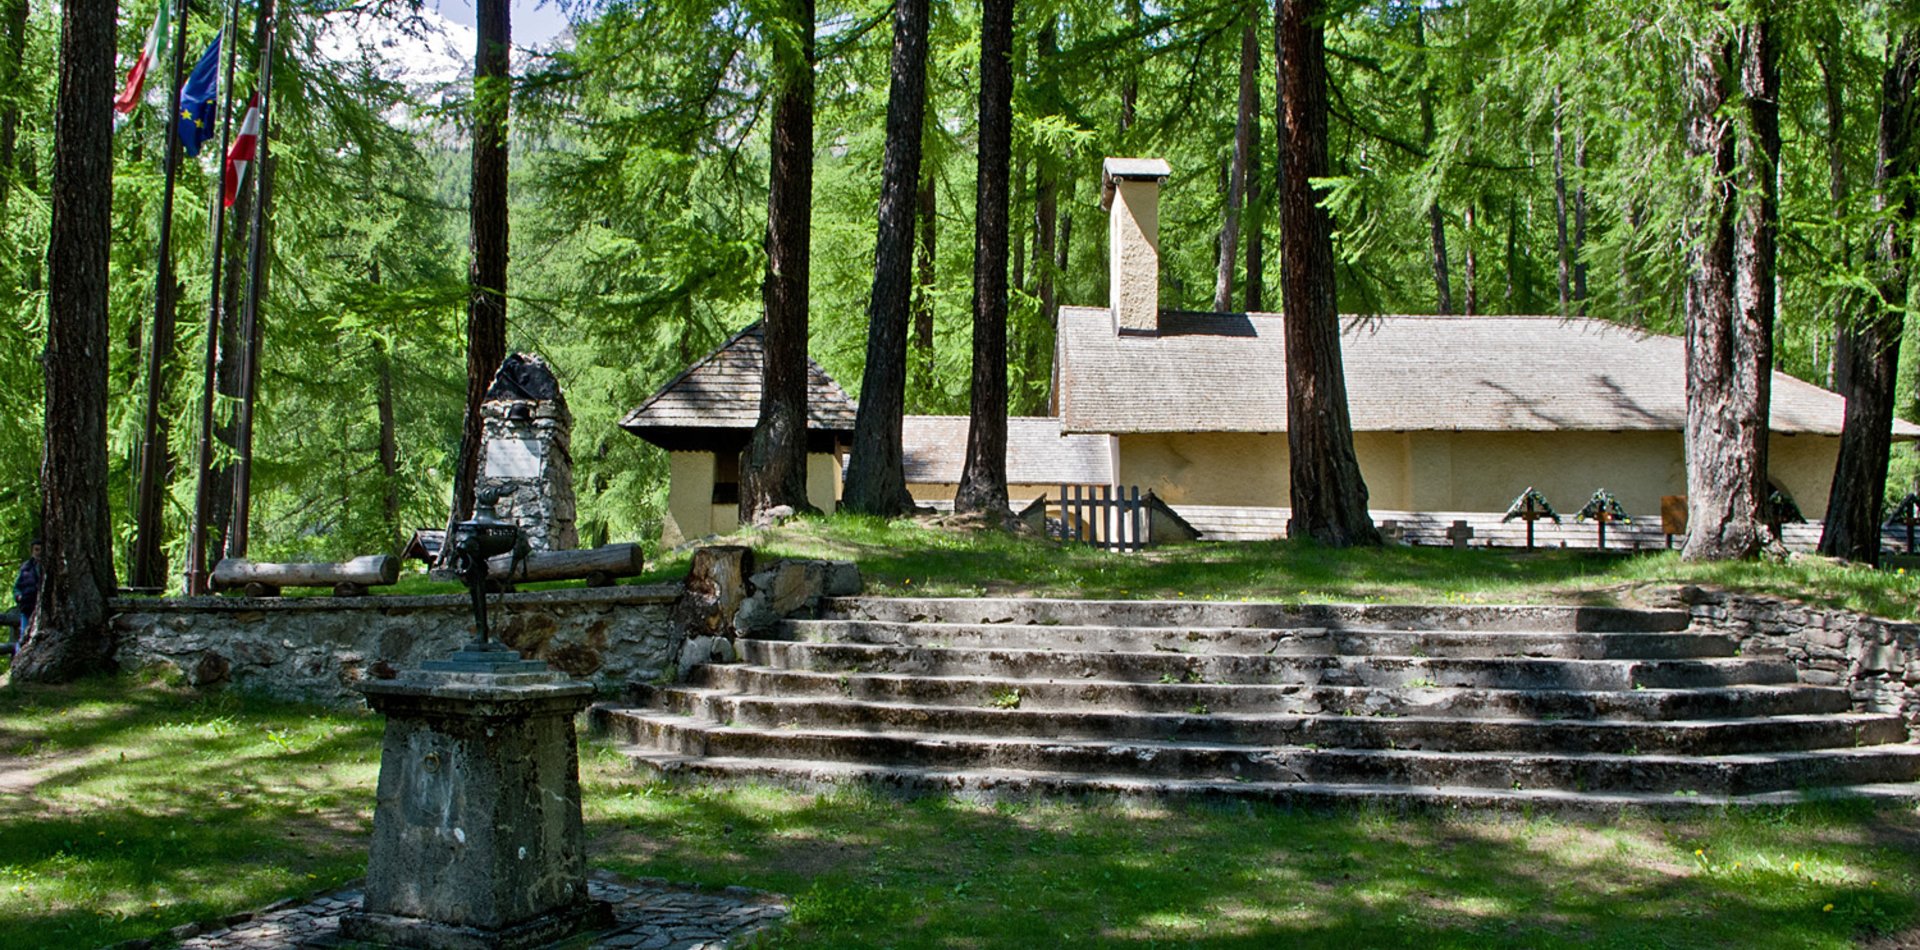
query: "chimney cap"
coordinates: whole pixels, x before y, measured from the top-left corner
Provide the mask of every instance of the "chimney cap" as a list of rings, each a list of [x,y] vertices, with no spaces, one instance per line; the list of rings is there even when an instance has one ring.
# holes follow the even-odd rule
[[[1171,175],[1170,164],[1165,159],[1151,158],[1106,157],[1103,164],[1102,187],[1102,208],[1110,208],[1116,181],[1153,181],[1161,184]]]

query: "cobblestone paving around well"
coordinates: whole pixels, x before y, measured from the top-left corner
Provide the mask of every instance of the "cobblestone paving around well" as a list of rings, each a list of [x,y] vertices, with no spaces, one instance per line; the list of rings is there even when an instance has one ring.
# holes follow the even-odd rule
[[[739,887],[711,890],[657,880],[622,878],[603,871],[589,874],[589,896],[612,904],[617,923],[589,942],[577,937],[560,946],[614,950],[713,950],[735,946],[746,937],[779,924],[790,912],[783,897]],[[169,932],[183,950],[316,950],[357,946],[338,937],[341,915],[360,908],[363,894],[357,886],[302,901],[286,900],[253,914],[237,915],[218,927],[190,925]]]

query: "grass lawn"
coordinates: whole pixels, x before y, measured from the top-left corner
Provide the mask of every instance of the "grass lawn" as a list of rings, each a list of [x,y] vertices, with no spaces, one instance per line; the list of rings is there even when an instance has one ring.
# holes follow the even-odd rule
[[[762,556],[823,557],[857,560],[873,594],[908,595],[1020,594],[1123,599],[1158,598],[1277,600],[1289,602],[1564,603],[1605,605],[1630,601],[1634,589],[1657,584],[1697,584],[1743,591],[1767,592],[1896,619],[1920,617],[1920,575],[1851,566],[1824,558],[1796,556],[1783,563],[1753,562],[1687,563],[1668,551],[1630,555],[1550,549],[1523,551],[1394,546],[1378,549],[1341,550],[1288,541],[1178,545],[1130,555],[993,532],[954,531],[913,519],[892,520],[838,515],[799,519],[774,530],[737,532],[714,543],[752,544]],[[681,550],[648,562],[651,581],[683,577],[690,554]]]
[[[710,543],[752,545],[761,557],[835,558],[859,561],[870,594],[910,596],[1025,595],[1127,599],[1241,599],[1294,602],[1515,603],[1632,604],[1633,592],[1650,585],[1693,584],[1786,596],[1896,619],[1920,618],[1920,574],[1857,567],[1819,557],[1795,556],[1784,563],[1750,562],[1692,564],[1680,561],[1676,553],[1613,554],[1555,549],[1525,551],[1395,546],[1345,551],[1289,541],[1221,544],[1193,543],[1126,555],[998,532],[953,530],[919,518],[889,520],[849,515],[800,518],[772,530],[742,530]],[[625,584],[676,583],[684,577],[692,552],[686,549],[650,555],[645,572]],[[375,591],[387,595],[464,594],[459,583],[431,580],[411,563],[398,584]],[[579,587],[578,580],[520,585],[523,591]],[[290,596],[326,596],[327,590],[288,589]]]
[[[932,800],[902,803],[858,793],[813,796],[765,789],[713,791],[640,784],[614,751],[589,741],[581,754],[592,863],[624,873],[771,889],[794,897],[795,921],[770,941],[775,947],[1348,946],[1894,947],[1920,940],[1920,808],[1831,805],[1663,822],[1633,816],[1598,824],[1452,814],[1399,815],[1375,811],[1293,812],[1241,807],[1124,810],[1095,805],[1050,803],[996,807]],[[122,678],[59,688],[0,688],[0,947],[91,948],[339,884],[362,873],[377,762],[379,720],[367,715],[191,693]]]

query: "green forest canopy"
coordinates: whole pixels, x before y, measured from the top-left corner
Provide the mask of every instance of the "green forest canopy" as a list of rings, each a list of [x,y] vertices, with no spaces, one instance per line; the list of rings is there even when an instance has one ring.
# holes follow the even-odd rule
[[[1345,313],[1422,313],[1436,310],[1430,207],[1443,223],[1455,311],[1559,313],[1555,138],[1560,135],[1573,260],[1589,291],[1567,309],[1668,333],[1681,329],[1685,162],[1680,142],[1679,57],[1715,14],[1708,5],[1667,0],[1439,0],[1335,5],[1328,40],[1333,96],[1333,192]],[[465,85],[421,82],[340,41],[341,36],[422,34],[438,15],[400,3],[295,3],[287,6],[274,85],[275,206],[255,455],[254,556],[274,559],[388,551],[410,529],[444,521],[463,388],[466,234]],[[569,6],[571,35],[515,55],[509,341],[552,361],[576,416],[573,444],[582,543],[656,537],[667,486],[664,454],[615,428],[618,417],[758,312],[767,183],[765,56],[754,5],[662,0]],[[1175,170],[1161,205],[1165,305],[1210,310],[1244,25],[1261,31],[1261,194],[1274,193],[1272,6],[1240,3],[1053,0],[1021,4],[1015,42],[1014,296],[1009,327],[1014,412],[1044,411],[1053,339],[1035,287],[1049,273],[1064,304],[1102,303],[1107,279],[1097,171],[1103,155],[1165,156]],[[1883,5],[1817,0],[1784,6],[1780,369],[1826,385],[1835,325],[1867,311],[1879,86],[1893,14]],[[842,0],[820,4],[811,353],[848,391],[859,390],[890,48],[887,4]],[[20,65],[0,104],[19,119],[18,145],[5,169],[8,241],[0,255],[0,387],[0,535],[22,550],[37,512],[45,230],[58,20],[43,1],[5,52]],[[933,188],[937,221],[933,281],[919,290],[935,312],[932,373],[913,360],[909,412],[965,412],[968,378],[977,6],[935,5],[923,180]],[[131,538],[131,474],[140,428],[144,331],[152,315],[162,136],[151,103],[115,136],[110,443],[117,557]],[[190,515],[207,295],[211,160],[185,168],[173,235],[182,294],[167,417],[175,464],[166,513],[175,575]],[[1057,181],[1064,267],[1036,252],[1036,190]],[[379,460],[381,374],[391,380],[400,458],[391,483]],[[155,0],[121,6],[121,68],[142,42]],[[1269,220],[1265,301],[1277,309],[1279,272]],[[218,27],[209,12],[195,11],[188,47],[198,50]],[[1889,491],[1903,494],[1914,462],[1898,456]],[[1138,119],[1123,129],[1123,99],[1132,89]],[[383,501],[391,487],[401,503],[391,522]],[[1910,382],[1899,412],[1916,417]]]

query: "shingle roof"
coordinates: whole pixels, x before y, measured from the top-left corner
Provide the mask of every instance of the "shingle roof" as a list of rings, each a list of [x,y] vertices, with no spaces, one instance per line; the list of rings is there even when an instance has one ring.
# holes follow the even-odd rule
[[[656,444],[679,443],[690,433],[749,432],[757,423],[760,401],[764,335],[759,321],[736,333],[712,353],[685,370],[621,420],[621,427]],[[855,427],[856,405],[816,363],[808,359],[808,412],[810,433],[851,433]]]
[[[1345,320],[1341,343],[1353,427],[1357,431],[1680,430],[1685,418],[1685,341],[1585,318],[1386,316]],[[1059,406],[1068,433],[1281,432],[1287,428],[1282,317],[1272,314],[1164,313],[1158,336],[1118,336],[1106,308],[1061,308]],[[1843,397],[1777,371],[1772,381],[1771,426],[1777,432],[1837,434],[1842,426]],[[1896,421],[1896,437],[1920,437],[1920,427]]]
[[[1062,435],[1059,419],[1048,417],[1013,417],[1008,420],[1007,481],[1011,484],[1110,484],[1112,468],[1107,438],[1099,435]],[[958,484],[964,466],[969,420],[967,416],[907,416],[903,421],[903,461],[907,482],[918,484]]]

